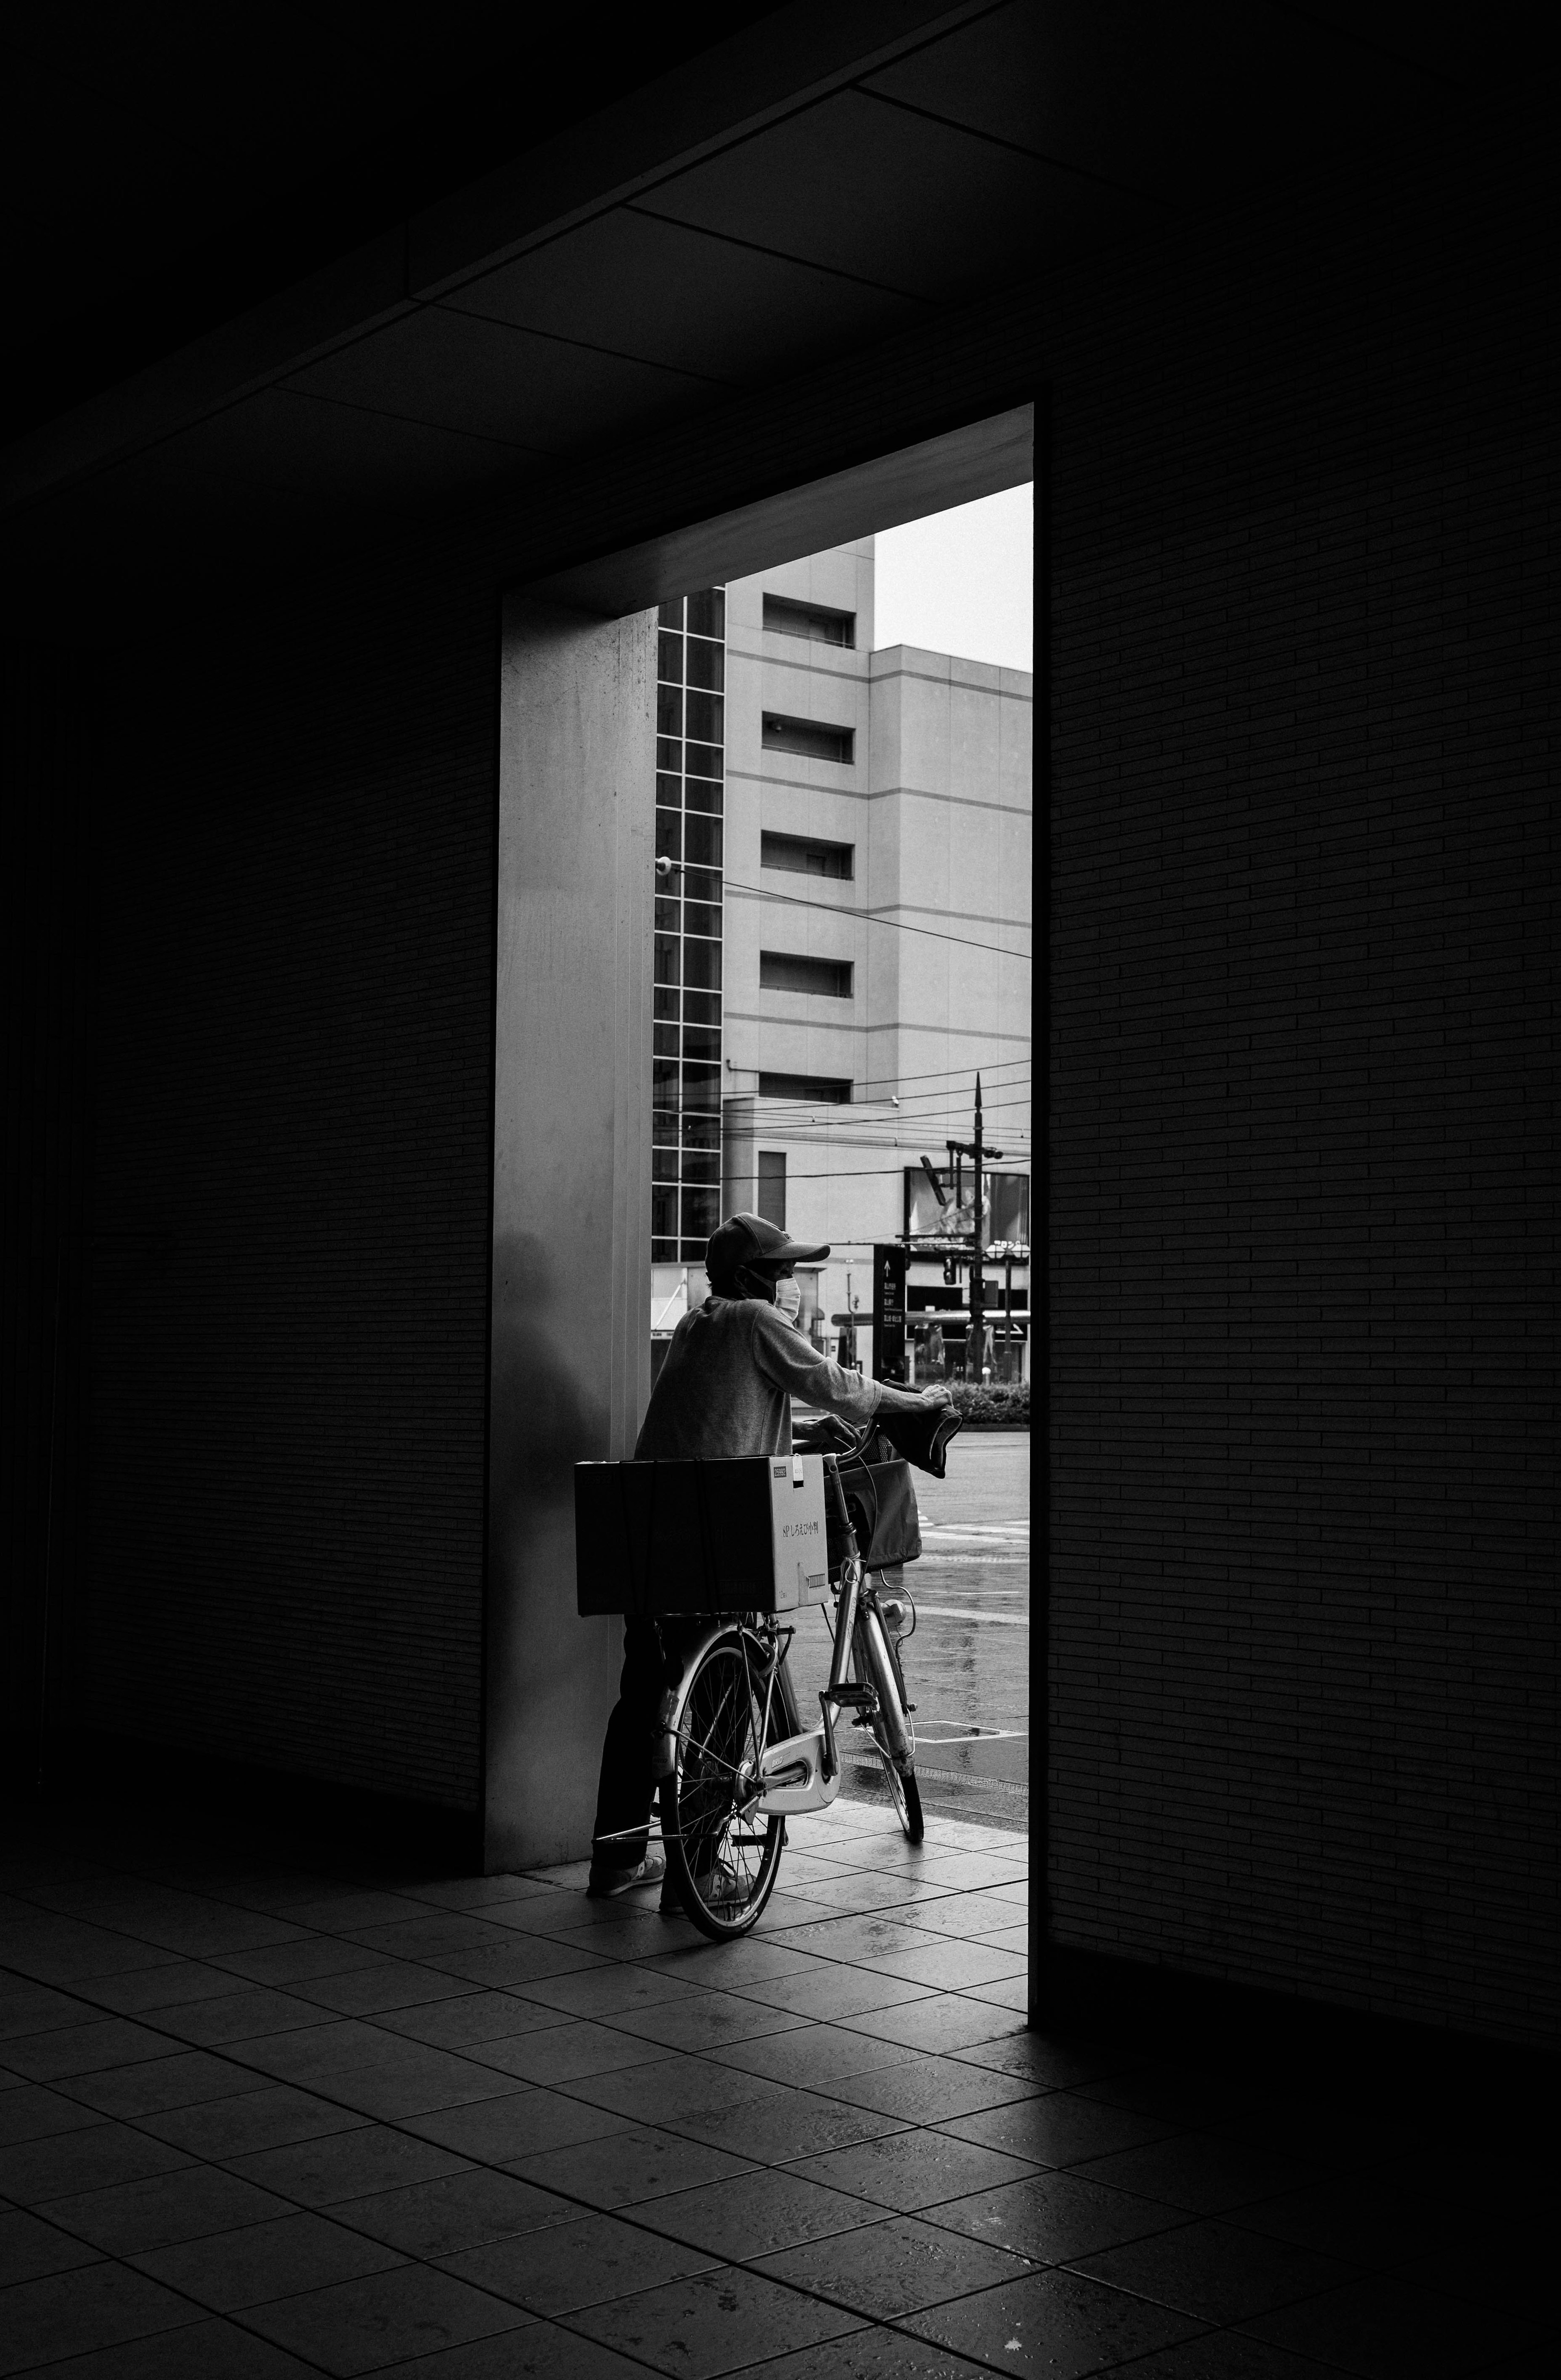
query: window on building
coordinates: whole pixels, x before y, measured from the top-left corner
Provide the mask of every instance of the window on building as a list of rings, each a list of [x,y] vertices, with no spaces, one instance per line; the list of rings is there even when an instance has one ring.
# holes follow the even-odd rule
[[[723,793],[724,761],[724,590],[716,588],[662,604],[659,613],[655,849],[683,868],[655,897],[652,1123],[652,1258],[660,1265],[698,1262],[720,1215]]]
[[[1029,1246],[1030,1237],[1030,1177],[1025,1174],[995,1172],[988,1177],[990,1200],[987,1237],[988,1244],[1001,1243]]]
[[[853,963],[796,953],[760,951],[760,989],[850,1000],[853,994]]]
[[[786,1227],[786,1155],[782,1152],[758,1151],[756,1155],[756,1210],[761,1219],[783,1231]]]
[[[811,839],[766,831],[761,833],[761,867],[849,881],[853,876],[853,845]]]
[[[761,1072],[758,1078],[759,1097],[799,1101],[814,1104],[847,1104],[851,1102],[852,1084],[848,1079],[815,1077],[807,1075]]]
[[[838,647],[855,648],[855,614],[846,612],[767,594],[763,597],[763,626],[767,630]]]
[[[809,721],[767,711],[762,718],[762,741],[763,748],[844,765],[854,764],[854,732],[853,728]]]

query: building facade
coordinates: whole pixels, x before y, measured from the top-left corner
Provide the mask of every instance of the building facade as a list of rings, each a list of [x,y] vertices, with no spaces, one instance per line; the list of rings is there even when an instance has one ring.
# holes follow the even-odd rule
[[[1032,680],[1027,674],[902,646],[875,650],[874,542],[868,536],[740,581],[688,603],[722,625],[723,716],[708,716],[688,674],[693,654],[709,684],[714,664],[671,605],[663,609],[657,850],[684,874],[658,891],[653,1337],[664,1337],[703,1289],[701,1225],[715,1208],[708,1084],[720,1070],[721,1208],[753,1210],[833,1252],[828,1265],[801,1273],[801,1325],[829,1352],[872,1366],[872,1246],[910,1236],[911,1375],[1025,1375],[1028,1318]],[[984,1186],[982,1237],[995,1256],[986,1309],[1003,1318],[977,1355],[966,1347],[972,1182],[957,1179],[945,1143],[971,1140],[977,1076],[997,1172]],[[697,711],[723,749],[671,741]]]

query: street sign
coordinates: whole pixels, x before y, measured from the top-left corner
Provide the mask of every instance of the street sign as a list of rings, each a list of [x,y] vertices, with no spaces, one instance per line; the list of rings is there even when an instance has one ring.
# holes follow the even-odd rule
[[[904,1247],[881,1243],[874,1247],[873,1365],[875,1378],[903,1384],[906,1377],[905,1330],[905,1292],[907,1256]]]

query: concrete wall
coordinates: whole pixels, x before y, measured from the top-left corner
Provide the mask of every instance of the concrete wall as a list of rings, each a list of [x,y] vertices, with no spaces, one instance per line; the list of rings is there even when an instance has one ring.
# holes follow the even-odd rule
[[[490,1868],[575,1858],[588,1850],[601,1734],[615,1693],[623,1634],[619,1622],[575,1615],[573,1464],[630,1455],[648,1393],[650,946],[657,616],[651,611],[607,624],[559,608],[513,599],[505,609],[502,671],[493,1220],[490,1503],[486,1722],[485,1858]]]

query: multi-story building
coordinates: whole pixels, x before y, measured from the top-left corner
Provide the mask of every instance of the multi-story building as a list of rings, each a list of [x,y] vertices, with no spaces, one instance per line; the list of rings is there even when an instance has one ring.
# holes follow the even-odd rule
[[[984,1202],[983,1241],[992,1246],[986,1313],[1027,1315],[1030,1143],[1030,882],[1032,682],[1029,674],[902,646],[874,650],[874,549],[870,537],[756,576],[665,614],[658,851],[685,871],[659,891],[654,1331],[666,1332],[704,1286],[699,1262],[707,1216],[744,1207],[833,1249],[829,1265],[801,1276],[803,1324],[822,1346],[871,1365],[872,1246],[909,1235],[912,1370],[965,1369],[966,1266],[958,1249],[972,1226],[967,1162],[961,1215],[944,1142],[971,1139],[975,1077],[982,1077],[986,1137],[1001,1151]],[[1026,1369],[1023,1319],[983,1351],[982,1367],[1011,1378]],[[709,1087],[711,1070],[721,1082],[719,1197]],[[690,740],[697,729],[721,733],[720,770],[710,748]],[[696,607],[722,648],[690,632]],[[717,718],[695,691],[720,687]]]

